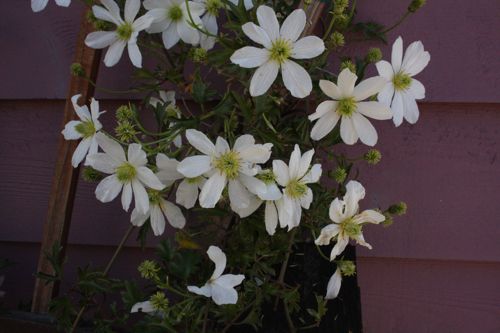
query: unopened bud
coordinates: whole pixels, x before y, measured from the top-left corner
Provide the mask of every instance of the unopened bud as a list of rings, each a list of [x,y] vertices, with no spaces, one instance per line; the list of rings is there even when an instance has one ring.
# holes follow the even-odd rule
[[[121,105],[116,111],[116,117],[119,122],[122,121],[128,121],[134,118],[134,111],[127,105]]]
[[[135,126],[128,121],[128,120],[118,121],[118,125],[115,129],[115,133],[119,140],[127,143],[131,141],[136,136],[138,132],[135,130]]]
[[[72,63],[70,67],[71,73],[72,75],[78,77],[82,77],[86,75],[85,71],[83,67],[80,63]]]
[[[397,204],[395,204],[393,205],[388,208],[388,212],[391,214],[400,216],[406,214],[407,210],[407,205],[405,202],[401,202]]]
[[[94,182],[102,180],[104,177],[104,175],[100,172],[89,166],[87,166],[83,168],[82,173],[82,179],[85,181],[90,182]]]
[[[347,68],[353,73],[356,73],[356,65],[350,60],[346,60],[341,63],[340,68],[341,71]]]
[[[192,60],[197,63],[202,63],[206,61],[207,59],[207,50],[203,48],[194,48],[193,50],[192,48],[190,55]]]
[[[343,47],[345,44],[345,39],[343,34],[337,31],[336,31],[334,32],[333,32],[330,38],[331,38],[332,46],[335,47]]]
[[[138,270],[140,273],[142,278],[153,280],[159,279],[158,278],[158,273],[160,269],[155,261],[151,260],[145,260],[139,265]]]
[[[340,260],[342,261],[338,261],[337,264],[338,268],[340,269],[343,276],[354,276],[356,273],[356,267],[353,261],[347,260]]]
[[[408,7],[408,11],[412,13],[414,13],[426,4],[426,0],[413,0]]]
[[[381,60],[382,58],[382,53],[380,49],[381,48],[370,48],[366,56],[366,61],[369,63],[375,63]]]
[[[340,184],[344,182],[347,176],[347,173],[345,169],[341,167],[337,167],[333,172],[332,174],[332,178],[338,183]]]
[[[150,297],[150,301],[151,305],[154,309],[159,311],[166,312],[168,309],[169,302],[166,296],[163,292],[158,291],[153,295]]]
[[[379,150],[375,149],[371,149],[366,153],[365,153],[363,157],[366,162],[372,165],[375,165],[379,163],[382,157],[382,156]]]

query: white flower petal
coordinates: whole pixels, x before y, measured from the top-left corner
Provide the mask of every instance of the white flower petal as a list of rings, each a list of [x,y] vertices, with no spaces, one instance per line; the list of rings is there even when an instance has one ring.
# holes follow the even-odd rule
[[[165,218],[163,214],[162,209],[157,205],[151,205],[150,210],[150,219],[151,227],[155,236],[159,236],[163,234],[165,229]]]
[[[47,5],[48,4],[48,0],[31,0],[31,7],[33,12],[39,12],[43,10]]]
[[[367,102],[361,102],[357,103],[357,111],[363,115],[377,120],[386,120],[391,119],[393,115],[391,109],[387,106],[382,103],[373,101],[369,101]]]
[[[262,5],[257,8],[257,18],[260,26],[264,29],[271,40],[276,40],[279,36],[280,29],[278,21],[275,13],[272,8],[267,6]]]
[[[139,302],[133,305],[133,306],[130,312],[133,313],[139,312],[146,313],[154,312],[155,310],[150,301],[146,301],[144,302]]]
[[[96,154],[91,154],[87,156],[86,165],[90,165],[93,168],[101,172],[108,173],[106,174],[111,174],[115,172],[116,166],[117,166],[116,161],[107,154],[103,153],[94,153]]]
[[[357,215],[356,215],[355,219],[356,223],[360,224],[363,223],[367,223],[378,224],[382,222],[386,219],[384,215],[377,211],[373,210],[366,210],[361,213]]]
[[[128,162],[135,166],[143,166],[147,164],[147,156],[142,147],[140,144],[133,143],[128,146],[127,156],[128,158]]]
[[[168,186],[176,180],[183,178],[183,175],[177,171],[177,169],[179,162],[175,159],[167,157],[164,153],[159,153],[156,157],[156,164],[158,168],[156,175],[158,179]]]
[[[425,98],[425,88],[421,82],[415,79],[412,79],[410,87],[408,88],[408,92],[412,94],[414,98],[418,100],[421,99]]]
[[[336,101],[328,100],[319,104],[316,109],[314,113],[309,115],[308,119],[312,121],[320,118],[327,114],[328,112],[337,113],[334,111],[336,111],[338,103]]]
[[[253,41],[267,48],[271,48],[271,41],[265,30],[251,22],[250,22],[243,24],[242,29],[246,36],[250,38]]]
[[[237,304],[238,295],[235,289],[231,288],[227,288],[218,284],[216,282],[212,284],[212,298],[217,305],[233,304]]]
[[[271,153],[272,144],[265,144],[263,145],[260,144],[248,146],[244,148],[239,151],[240,158],[246,161],[254,163],[265,163],[270,159]]]
[[[338,86],[334,83],[330,81],[326,80],[320,80],[319,85],[320,88],[323,92],[325,94],[329,97],[335,100],[339,100],[343,98],[342,92]]]
[[[265,224],[266,230],[270,236],[274,235],[278,222],[278,214],[277,209],[274,203],[270,201],[267,201],[265,205]]]
[[[72,120],[66,124],[64,130],[61,132],[66,140],[76,140],[82,138],[82,135],[76,131],[75,127],[83,122],[75,120]]]
[[[215,283],[226,288],[233,288],[241,284],[242,282],[245,278],[245,276],[241,274],[236,275],[234,274],[225,274],[220,276],[220,277],[216,279]]]
[[[295,59],[310,59],[318,56],[324,52],[325,48],[324,43],[322,39],[316,36],[308,36],[302,38],[294,43],[292,51],[291,57]]]
[[[289,175],[291,179],[295,179],[299,178],[299,171],[301,155],[301,152],[299,147],[298,144],[295,144],[294,149],[291,154],[289,162]]]
[[[251,194],[243,185],[238,179],[234,180],[230,180],[228,187],[228,193],[231,204],[235,211],[237,211],[240,209],[244,209],[248,207],[250,203],[251,199]]]
[[[250,198],[250,201],[247,207],[241,208],[235,207],[231,201],[231,209],[237,213],[240,217],[240,218],[244,218],[249,216],[252,214],[259,208],[263,201],[253,194]]]
[[[412,94],[406,92],[402,94],[404,106],[404,117],[410,124],[414,124],[418,121],[419,117],[419,111],[418,106]]]
[[[100,6],[93,5],[95,6],[92,7],[93,15],[98,19],[103,20],[114,24],[118,26],[122,24],[123,22],[121,18],[120,19],[120,14],[116,15],[115,14],[115,13],[108,10]]]
[[[354,180],[350,180],[346,186],[346,193],[344,197],[345,207],[344,215],[346,219],[353,216],[358,212],[359,208],[359,201],[362,200],[365,196],[366,191],[362,184]]]
[[[326,136],[334,129],[340,118],[340,116],[337,112],[333,111],[334,112],[329,112],[324,115],[316,122],[311,131],[310,135],[312,139],[316,141],[320,140]]]
[[[150,215],[149,211],[145,213],[140,212],[135,208],[134,208],[131,214],[131,221],[132,225],[140,227],[141,226],[145,223],[145,222],[150,216]]]
[[[122,188],[122,184],[115,175],[110,175],[101,181],[96,188],[95,193],[97,199],[102,202],[105,203],[109,202],[116,198],[120,192]]]
[[[127,44],[126,42],[121,40],[117,40],[117,41],[110,45],[104,59],[104,62],[107,67],[111,67],[117,64],[120,59]]]
[[[226,153],[230,151],[230,147],[228,142],[223,138],[219,136],[218,138],[217,136],[215,147],[216,155],[219,156]]]
[[[289,171],[289,167],[283,161],[279,160],[274,160],[273,163],[273,172],[276,178],[277,183],[283,187],[287,186],[290,180]]]
[[[240,152],[242,150],[247,147],[252,146],[255,144],[255,140],[253,136],[251,135],[245,134],[247,135],[242,135],[237,138],[233,146],[233,150]]]
[[[402,69],[411,76],[414,76],[420,73],[428,64],[431,58],[429,52],[424,51],[423,44],[419,41],[413,43],[407,48],[405,56],[403,60]]]
[[[271,184],[266,185],[266,189],[265,193],[259,194],[260,199],[265,200],[269,200],[274,201],[279,199],[283,196],[281,191],[275,183],[273,183]]]
[[[150,205],[149,204],[149,197],[144,187],[139,181],[134,179],[132,182],[132,186],[134,197],[135,205],[136,209],[140,212],[145,213],[149,210]]]
[[[206,155],[215,155],[215,146],[204,133],[194,129],[188,129],[185,134],[188,141],[191,145],[199,151]]]
[[[101,0],[102,5],[104,5],[104,6],[113,16],[114,17],[119,19],[120,17],[120,9],[116,2],[112,0]]]
[[[310,77],[307,71],[303,67],[292,61],[286,60],[281,66],[281,71],[285,87],[289,90],[292,96],[299,98],[303,98],[307,96],[311,93],[312,87],[312,82]]]
[[[359,137],[355,129],[351,118],[347,117],[342,117],[341,121],[340,130],[341,137],[345,144],[352,145],[356,143]]]
[[[379,75],[386,79],[388,81],[392,81],[394,74],[394,72],[392,66],[388,61],[382,60],[378,62],[377,61],[376,66]]]
[[[393,121],[396,127],[400,126],[402,124],[404,113],[404,107],[403,96],[401,92],[397,91],[396,91],[394,95],[394,98],[391,105],[391,109],[393,113]]]
[[[309,209],[311,202],[312,204],[313,198],[313,194],[311,189],[307,187],[306,194],[301,197],[300,200],[300,205],[305,209]]]
[[[199,202],[201,207],[206,208],[214,208],[217,202],[219,201],[226,184],[226,176],[216,171],[204,184],[199,197]]]
[[[183,180],[178,186],[176,193],[176,203],[181,205],[188,209],[193,208],[198,198],[198,185],[195,183],[191,183],[187,180]]]
[[[327,226],[323,227],[318,237],[315,241],[316,246],[317,245],[329,245],[331,241],[331,239],[338,235],[340,228],[337,224],[328,224]]]
[[[249,176],[244,174],[240,174],[238,178],[245,187],[252,193],[259,196],[264,195],[267,191],[267,187],[265,183],[255,177]]]
[[[193,45],[197,45],[199,43],[200,39],[200,34],[198,30],[191,26],[186,22],[182,21],[184,22],[181,22],[176,25],[177,29],[177,31],[180,37],[185,43]],[[193,18],[198,25],[201,26],[201,21],[199,18],[193,17]]]
[[[122,206],[125,211],[128,211],[132,200],[132,187],[131,183],[125,183],[123,187],[121,199]]]
[[[211,156],[201,155],[191,156],[186,158],[180,162],[177,168],[177,171],[186,177],[191,178],[195,178],[207,172],[212,169],[211,160],[212,162]]]
[[[380,76],[375,76],[377,77],[372,77],[362,81],[354,89],[353,93],[353,97],[357,102],[362,101],[366,99],[371,96],[378,94],[384,87],[387,82],[386,79]]]
[[[200,288],[195,286],[189,286],[187,287],[188,291],[189,291],[198,295],[199,295],[207,297],[211,297],[212,295],[212,289],[210,285],[207,284]]]
[[[298,174],[298,178],[302,178],[305,175],[309,168],[314,154],[314,149],[311,149],[303,154],[300,159],[299,164]]]
[[[215,246],[210,246],[208,250],[207,251],[207,255],[209,256],[210,260],[214,262],[215,266],[215,268],[210,280],[213,280],[219,278],[222,274],[225,269],[227,261],[226,255],[224,253],[219,247]]]
[[[158,178],[149,168],[143,166],[137,168],[137,178],[145,185],[150,188],[157,190],[161,190],[165,188],[163,184]]]
[[[378,95],[377,97],[378,101],[382,103],[387,106],[391,105],[394,94],[394,87],[391,81],[384,86],[384,87]]]
[[[142,68],[142,56],[138,47],[136,43],[136,40],[132,41],[132,40],[128,42],[128,49],[127,47],[129,57],[133,65],[138,68]]]
[[[365,240],[363,234],[359,234],[359,235],[353,237],[356,241],[356,243],[367,248],[371,250],[372,248],[372,246],[368,243]]]
[[[337,237],[337,241],[330,254],[330,260],[332,261],[339,255],[344,251],[349,242],[349,238],[347,237],[339,237],[341,236]]]
[[[90,146],[92,142],[92,138],[90,137],[91,138],[86,138],[81,141],[74,152],[72,158],[72,166],[75,168],[79,165],[81,161],[85,158],[89,150]]]
[[[335,198],[331,203],[329,209],[329,218],[333,221],[337,223],[341,223],[347,217],[345,213],[345,211],[346,205],[344,201],[337,198]]]
[[[126,0],[125,5],[124,11],[124,15],[125,21],[129,22],[133,22],[139,11],[141,4],[140,0]]]
[[[349,68],[345,68],[338,76],[337,85],[340,90],[342,98],[347,97],[352,97],[354,92],[354,89],[357,78],[356,74],[352,73]]]
[[[321,164],[314,164],[309,171],[301,180],[302,183],[306,184],[313,183],[317,183],[319,180],[322,174],[322,168]]]
[[[268,62],[259,67],[252,76],[250,84],[250,94],[255,97],[260,96],[267,92],[275,80],[278,74],[279,68],[280,68],[279,64],[273,61],[268,61]]]
[[[403,54],[403,42],[401,37],[398,37],[394,43],[392,47],[391,62],[395,73],[399,72],[401,69],[402,60]]]
[[[339,268],[337,268],[335,272],[331,277],[329,280],[327,287],[327,291],[325,297],[325,299],[335,299],[338,295],[340,290],[342,279],[341,272]]]
[[[162,32],[162,40],[164,45],[167,50],[171,48],[176,45],[179,41],[180,37],[177,31],[177,27],[176,24],[172,23],[173,24],[170,24],[166,30]]]
[[[244,68],[253,68],[261,66],[269,60],[269,52],[267,49],[263,49],[250,46],[246,46],[235,51],[230,59],[232,63],[236,64]]]
[[[118,39],[116,32],[112,31],[98,31],[90,33],[85,40],[85,44],[89,47],[96,49],[101,49],[109,46],[117,41]]]
[[[282,24],[280,31],[280,35],[282,38],[290,40],[291,42],[295,42],[299,38],[305,27],[306,21],[306,15],[303,9],[296,9],[289,14]]]

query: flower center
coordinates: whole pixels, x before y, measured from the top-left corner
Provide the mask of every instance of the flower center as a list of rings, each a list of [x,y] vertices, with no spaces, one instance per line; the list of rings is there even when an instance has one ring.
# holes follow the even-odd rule
[[[353,237],[358,236],[361,232],[361,225],[358,224],[354,222],[352,218],[349,218],[345,220],[340,224],[342,231],[350,237]]]
[[[274,173],[270,170],[266,170],[264,171],[255,177],[262,181],[267,185],[271,184],[275,182],[275,177]]]
[[[281,39],[276,39],[276,40],[272,42],[272,45],[269,51],[270,51],[270,59],[275,61],[281,64],[289,58],[292,52],[292,48],[290,44],[287,40]]]
[[[183,13],[181,7],[178,5],[172,5],[174,6],[170,7],[167,13],[167,18],[171,19],[170,20],[175,22],[181,20],[183,16]]]
[[[399,91],[407,90],[411,84],[412,78],[408,75],[402,72],[400,72],[393,76],[393,84],[396,90],[401,90]]]
[[[303,196],[307,193],[307,186],[297,180],[291,180],[288,184],[285,189],[285,193],[291,198],[297,199],[302,197]]]
[[[93,122],[91,121],[84,121],[75,126],[75,130],[80,134],[81,134],[83,138],[87,138],[91,137],[95,134],[96,130]]]
[[[135,178],[137,174],[137,170],[136,169],[133,165],[128,162],[125,162],[125,163],[116,168],[116,173],[117,177],[120,182],[125,183],[129,182]]]
[[[240,162],[240,158],[238,153],[234,151],[229,151],[221,155],[215,160],[215,168],[219,170],[220,172],[225,174],[229,179],[234,179],[238,176],[239,172]]]
[[[149,202],[154,206],[158,206],[160,203],[161,196],[160,191],[152,190],[148,190],[148,192]]]
[[[187,183],[190,184],[196,184],[200,182],[202,178],[201,176],[197,176],[199,177],[191,178],[186,178]]]
[[[337,111],[341,116],[345,116],[349,117],[355,112],[356,108],[356,103],[353,98],[349,97],[338,101]]]
[[[120,40],[128,41],[130,38],[133,32],[133,28],[131,24],[127,22],[125,22],[125,23],[117,27],[117,28],[116,32]]]
[[[223,7],[223,4],[221,0],[207,0],[206,3],[206,11],[210,14],[214,16],[218,16],[219,10],[219,9]]]

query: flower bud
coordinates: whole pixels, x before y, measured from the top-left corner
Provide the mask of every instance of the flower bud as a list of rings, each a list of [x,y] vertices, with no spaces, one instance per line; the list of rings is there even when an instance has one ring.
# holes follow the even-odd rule
[[[382,53],[380,49],[381,48],[370,48],[365,58],[368,63],[375,63],[381,60],[382,58]]]
[[[158,278],[158,273],[160,269],[155,261],[151,260],[145,260],[139,265],[138,270],[140,273],[142,278],[153,280],[157,280]]]
[[[206,50],[203,48],[193,48],[190,53],[190,56],[193,61],[197,63],[202,63],[206,61],[207,59],[207,50]]]
[[[349,5],[349,1],[347,0],[336,0],[334,4],[334,6],[333,10],[334,14],[342,14],[346,10]]]
[[[160,311],[166,312],[168,309],[169,302],[166,296],[163,292],[158,291],[150,297],[150,301],[151,305],[155,310]]]
[[[342,261],[338,261],[337,264],[338,268],[340,269],[343,276],[354,276],[356,273],[356,267],[353,261],[347,260],[340,260]]]
[[[391,214],[400,216],[406,214],[407,210],[407,204],[404,202],[400,202],[400,203],[392,205],[388,208],[388,212]]]
[[[356,73],[356,65],[350,60],[345,60],[341,63],[340,68],[341,71],[345,69],[346,68],[348,68],[352,73]]]
[[[408,11],[412,13],[416,13],[415,12],[426,4],[426,0],[413,0],[408,7]]]
[[[89,166],[87,166],[83,168],[82,173],[82,179],[88,182],[94,182],[102,180],[104,177],[104,175],[100,172]]]
[[[337,167],[332,173],[331,177],[338,183],[340,184],[344,182],[347,176],[347,173],[345,169],[341,167]]]
[[[127,105],[121,105],[116,111],[116,117],[119,122],[122,121],[130,121],[134,116],[134,111]]]
[[[77,77],[81,77],[85,76],[85,71],[83,67],[80,63],[72,63],[70,67],[71,73],[72,75]]]
[[[119,140],[127,143],[131,141],[136,136],[138,132],[135,130],[135,126],[128,121],[129,120],[123,120],[125,121],[120,121],[119,120],[118,125],[115,129],[115,133]]]
[[[363,158],[368,164],[375,165],[379,163],[382,157],[382,156],[379,150],[375,149],[371,149],[366,153],[364,154]]]
[[[336,31],[334,32],[333,32],[330,38],[333,47],[343,47],[345,44],[345,39],[343,34],[337,31]]]

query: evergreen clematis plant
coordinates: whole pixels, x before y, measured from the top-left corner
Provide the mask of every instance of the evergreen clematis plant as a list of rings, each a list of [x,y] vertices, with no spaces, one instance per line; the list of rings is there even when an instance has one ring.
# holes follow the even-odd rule
[[[130,216],[122,222],[130,226],[105,272],[89,267],[80,269],[76,296],[66,295],[53,301],[51,308],[63,327],[72,333],[83,319],[91,319],[96,331],[173,332],[237,332],[244,328],[271,331],[321,330],[324,322],[343,317],[331,306],[345,301],[343,283],[355,279],[356,263],[345,251],[356,244],[371,248],[362,235],[363,226],[389,225],[407,209],[404,202],[385,207],[361,208],[367,182],[357,164],[377,165],[382,154],[372,147],[385,139],[366,117],[401,125],[404,118],[413,125],[420,115],[415,101],[424,97],[424,85],[412,77],[423,70],[431,58],[420,41],[412,43],[403,54],[402,38],[395,40],[390,62],[382,59],[382,51],[376,48],[355,57],[344,55],[344,46],[361,35],[374,43],[387,41],[386,34],[404,20],[389,28],[357,20],[355,1],[339,0],[328,2],[320,20],[306,16],[306,6],[316,6],[316,1],[305,1],[300,5],[286,1],[214,0],[87,0],[89,19],[97,29],[85,39],[89,48],[108,48],[103,61],[109,67],[118,63],[126,46],[135,72],[130,87],[142,100],[127,101],[115,111],[115,127],[112,131],[103,126],[112,113],[101,114],[97,100],[73,102],[79,119],[69,122],[62,133],[67,140],[81,140],[73,158],[74,167],[82,166],[84,179],[96,183],[96,199],[107,204],[121,194],[122,207]],[[153,237],[158,237],[158,257],[145,259],[137,269],[146,283],[109,278],[110,268],[130,234],[135,231],[141,246],[147,246]],[[320,260],[328,276],[304,274],[310,280],[304,282],[296,272],[298,259]],[[412,0],[404,17],[416,12],[426,2]],[[81,64],[72,64],[73,74],[90,80]],[[121,294],[121,301],[108,305],[106,294]],[[367,151],[360,156],[348,152],[354,144]],[[33,10],[40,11],[48,2],[32,0]],[[71,1],[55,1],[64,7]],[[368,77],[368,69],[380,75]]]

